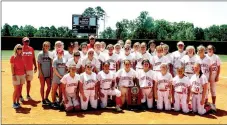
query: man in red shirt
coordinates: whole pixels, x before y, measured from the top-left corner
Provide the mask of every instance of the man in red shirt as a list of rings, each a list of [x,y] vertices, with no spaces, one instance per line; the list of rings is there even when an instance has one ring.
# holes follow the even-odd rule
[[[28,37],[24,37],[22,40],[23,45],[22,48],[22,57],[24,61],[25,65],[26,72],[27,78],[26,76],[27,87],[26,85],[27,91],[27,99],[29,100],[33,99],[30,96],[31,80],[32,82],[33,76],[33,63],[34,65],[34,73],[38,72],[37,71],[37,68],[35,56],[34,49],[30,46],[29,45],[30,41]],[[20,101],[24,101],[23,96],[22,98],[22,94],[21,92]]]
[[[93,48],[94,50],[95,38],[92,34],[90,37],[89,35],[89,44],[87,44],[88,49]]]

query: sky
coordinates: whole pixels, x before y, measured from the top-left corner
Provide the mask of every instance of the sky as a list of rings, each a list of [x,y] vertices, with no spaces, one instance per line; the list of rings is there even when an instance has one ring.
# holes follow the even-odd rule
[[[57,27],[62,26],[68,26],[71,30],[72,24],[72,14],[81,14],[88,7],[92,7],[101,6],[106,12],[108,17],[106,21],[106,27],[110,26],[111,28],[116,29],[115,25],[117,21],[121,21],[123,19],[134,19],[139,16],[141,11],[148,11],[150,16],[154,18],[155,20],[160,19],[164,19],[171,22],[177,22],[184,21],[193,23],[196,26],[204,28],[208,27],[214,24],[216,25],[227,24],[227,2],[179,2],[144,2],[107,2],[100,1],[100,2],[52,2],[6,2],[2,1],[2,26],[6,23],[13,25],[17,25],[21,26],[28,25],[32,25],[37,28],[41,26],[49,26],[53,25]],[[100,31],[104,30],[103,20],[100,23]]]

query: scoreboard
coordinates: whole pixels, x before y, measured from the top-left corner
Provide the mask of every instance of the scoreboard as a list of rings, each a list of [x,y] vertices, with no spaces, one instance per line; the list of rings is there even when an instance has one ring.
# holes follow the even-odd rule
[[[72,15],[72,29],[74,34],[76,35],[80,34],[89,35],[96,35],[97,33],[98,26],[97,25],[97,17],[87,17],[80,15],[74,15],[76,14]]]

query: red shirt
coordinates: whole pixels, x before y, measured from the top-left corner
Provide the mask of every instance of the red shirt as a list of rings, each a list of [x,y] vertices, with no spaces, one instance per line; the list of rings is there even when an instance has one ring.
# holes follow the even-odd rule
[[[10,63],[14,64],[14,71],[15,75],[24,75],[25,73],[25,68],[24,61],[22,57],[18,56],[14,57],[16,56],[11,56],[10,61]]]
[[[88,44],[87,45],[88,49],[93,48],[94,50],[94,45]]]
[[[26,70],[33,70],[33,58],[35,58],[34,49],[31,47],[30,46],[26,47],[23,46],[22,49],[22,53],[23,59],[25,63],[25,66]]]

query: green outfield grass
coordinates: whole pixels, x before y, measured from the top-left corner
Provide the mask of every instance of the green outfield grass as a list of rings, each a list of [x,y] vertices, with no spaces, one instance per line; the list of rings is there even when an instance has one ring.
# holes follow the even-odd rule
[[[10,56],[14,53],[13,52],[12,50],[2,50],[1,53],[2,56],[1,57],[2,60],[9,60]],[[220,57],[222,62],[227,62],[227,55],[219,55],[219,57]],[[40,50],[35,50],[35,54],[37,57],[37,55]]]

